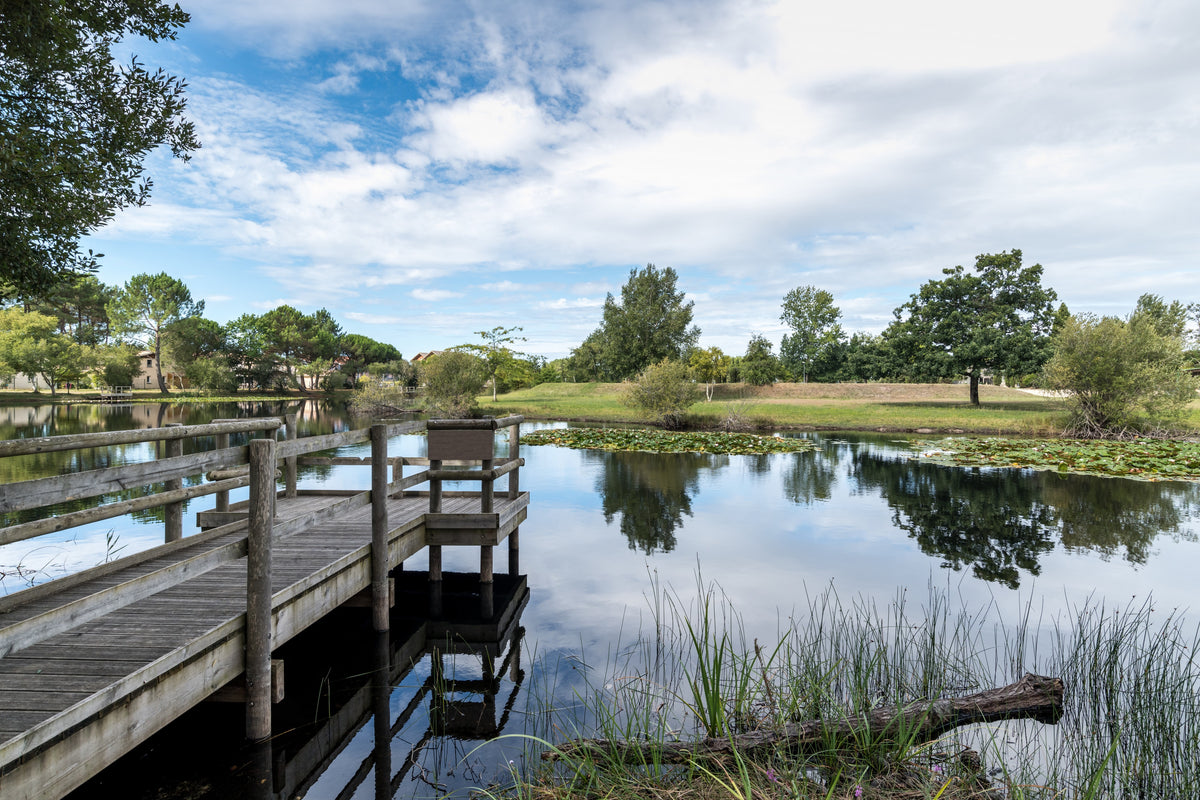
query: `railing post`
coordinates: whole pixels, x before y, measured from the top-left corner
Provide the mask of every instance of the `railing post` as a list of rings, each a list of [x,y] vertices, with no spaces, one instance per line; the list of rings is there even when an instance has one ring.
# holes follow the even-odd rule
[[[182,538],[183,500],[164,505],[165,541],[170,542],[176,541]],[[175,438],[165,441],[165,454],[166,458],[178,457],[183,455],[183,438]],[[165,491],[179,490],[183,488],[183,478],[173,478],[164,482]],[[169,428],[175,428],[182,427],[181,423],[169,423],[163,426]]]
[[[519,575],[519,527],[515,527],[508,536],[508,575],[513,576]],[[510,459],[520,459],[520,423],[509,427],[509,440],[508,455]],[[519,495],[519,466],[508,474],[508,499],[515,500]]]
[[[275,474],[275,438],[267,437],[250,441],[250,488],[245,645],[246,721],[247,738],[257,742],[271,735],[271,676],[272,620],[271,543],[276,501]]]
[[[285,459],[285,497],[290,498],[296,497],[297,485],[297,456],[291,456]],[[295,413],[285,414],[285,421],[286,439],[291,442],[297,438],[297,417]]]
[[[509,427],[508,458],[512,459],[516,459],[520,457],[520,435],[519,431],[520,425],[518,424]],[[516,499],[519,494],[519,468],[516,468],[508,474],[508,499]]]
[[[380,632],[389,630],[389,588],[388,584],[389,558],[387,492],[387,425],[377,424],[370,427],[372,485],[371,493],[372,511],[372,556],[371,569],[373,624],[376,631]]]
[[[216,493],[215,511],[220,512],[229,512],[229,490],[224,490]],[[228,449],[231,443],[229,433],[219,433],[214,436],[215,442],[215,449],[219,450]],[[223,423],[233,421],[226,419],[213,419],[212,423]]]
[[[374,720],[374,748],[375,798],[393,798],[391,783],[393,773],[391,753],[392,743],[391,720],[391,684],[390,680],[391,666],[391,651],[388,631],[377,632],[375,639],[375,667],[372,683],[372,704]]]

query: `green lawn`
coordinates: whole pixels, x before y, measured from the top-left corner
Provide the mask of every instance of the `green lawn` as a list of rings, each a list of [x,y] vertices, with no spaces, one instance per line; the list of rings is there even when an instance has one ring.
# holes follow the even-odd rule
[[[946,433],[959,432],[985,434],[1054,435],[1065,426],[1066,416],[1062,401],[995,386],[981,386],[981,407],[970,406],[965,385],[877,384],[781,384],[771,387],[748,387],[736,384],[718,386],[713,402],[698,401],[689,411],[695,426],[716,428],[727,415],[735,414],[763,428],[792,429],[909,431]],[[482,409],[489,414],[520,414],[532,419],[602,422],[647,422],[639,413],[621,404],[621,384],[567,383],[542,385],[501,395],[494,404],[490,396],[479,398]],[[1200,429],[1200,400],[1192,406],[1188,426]]]

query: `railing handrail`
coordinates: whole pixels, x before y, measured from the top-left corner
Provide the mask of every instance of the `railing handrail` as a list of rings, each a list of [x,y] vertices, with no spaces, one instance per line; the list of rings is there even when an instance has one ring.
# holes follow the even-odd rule
[[[226,433],[242,433],[279,429],[283,424],[283,420],[277,417],[244,419],[234,422],[210,423],[196,425],[62,435],[0,441],[0,457],[5,457],[118,445],[191,438]]]

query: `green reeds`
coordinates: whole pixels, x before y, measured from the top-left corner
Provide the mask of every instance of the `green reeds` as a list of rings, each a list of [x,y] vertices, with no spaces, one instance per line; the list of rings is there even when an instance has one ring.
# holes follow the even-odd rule
[[[861,596],[845,604],[831,587],[813,596],[780,627],[777,643],[766,648],[747,636],[744,625],[719,587],[700,583],[691,602],[656,585],[649,595],[653,633],[616,648],[615,656],[587,670],[594,677],[560,713],[529,716],[546,724],[530,733],[548,742],[590,737],[607,742],[667,743],[675,739],[728,738],[754,730],[767,736],[798,720],[844,720],[877,708],[962,695],[1010,683],[1026,672],[1061,677],[1066,687],[1065,713],[1056,727],[1024,719],[958,728],[929,743],[910,720],[869,734],[829,735],[813,747],[756,746],[717,761],[696,759],[680,764],[664,764],[652,746],[639,761],[620,748],[582,750],[520,777],[517,787],[537,786],[540,796],[750,798],[945,800],[989,797],[1079,799],[1200,797],[1200,638],[1182,613],[1157,614],[1150,602],[1112,610],[1095,601],[1050,620],[1028,601],[1008,623],[994,603],[976,609],[954,601],[952,590],[931,586],[919,603],[902,590],[885,605]]]

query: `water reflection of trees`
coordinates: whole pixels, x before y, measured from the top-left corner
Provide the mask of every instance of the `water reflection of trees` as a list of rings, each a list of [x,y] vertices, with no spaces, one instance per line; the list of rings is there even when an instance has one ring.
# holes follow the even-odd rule
[[[922,552],[942,558],[944,566],[959,570],[969,565],[977,577],[1016,589],[1023,573],[1038,576],[1040,559],[1061,541],[1068,550],[1094,551],[1106,558],[1120,552],[1132,563],[1145,563],[1154,538],[1161,533],[1194,540],[1195,535],[1186,524],[1196,508],[1197,487],[1040,472],[1018,474],[1012,471],[954,468],[864,451],[855,454],[853,472],[861,488],[879,490],[892,510],[894,525],[916,540]]]
[[[782,477],[785,498],[793,503],[807,506],[819,501],[828,501],[832,496],[832,491],[837,481],[837,471],[841,454],[841,448],[834,446],[823,450],[798,453],[786,457],[787,468]]]
[[[702,454],[676,454],[669,456],[643,452],[619,452],[603,453],[584,451],[586,460],[602,462],[602,471],[595,487],[601,498],[605,522],[611,525],[616,516],[620,516],[619,529],[628,541],[628,547],[648,554],[672,551],[677,543],[675,531],[682,524],[684,516],[692,516],[691,503],[698,487],[700,470],[716,468],[728,464],[728,457]]]

